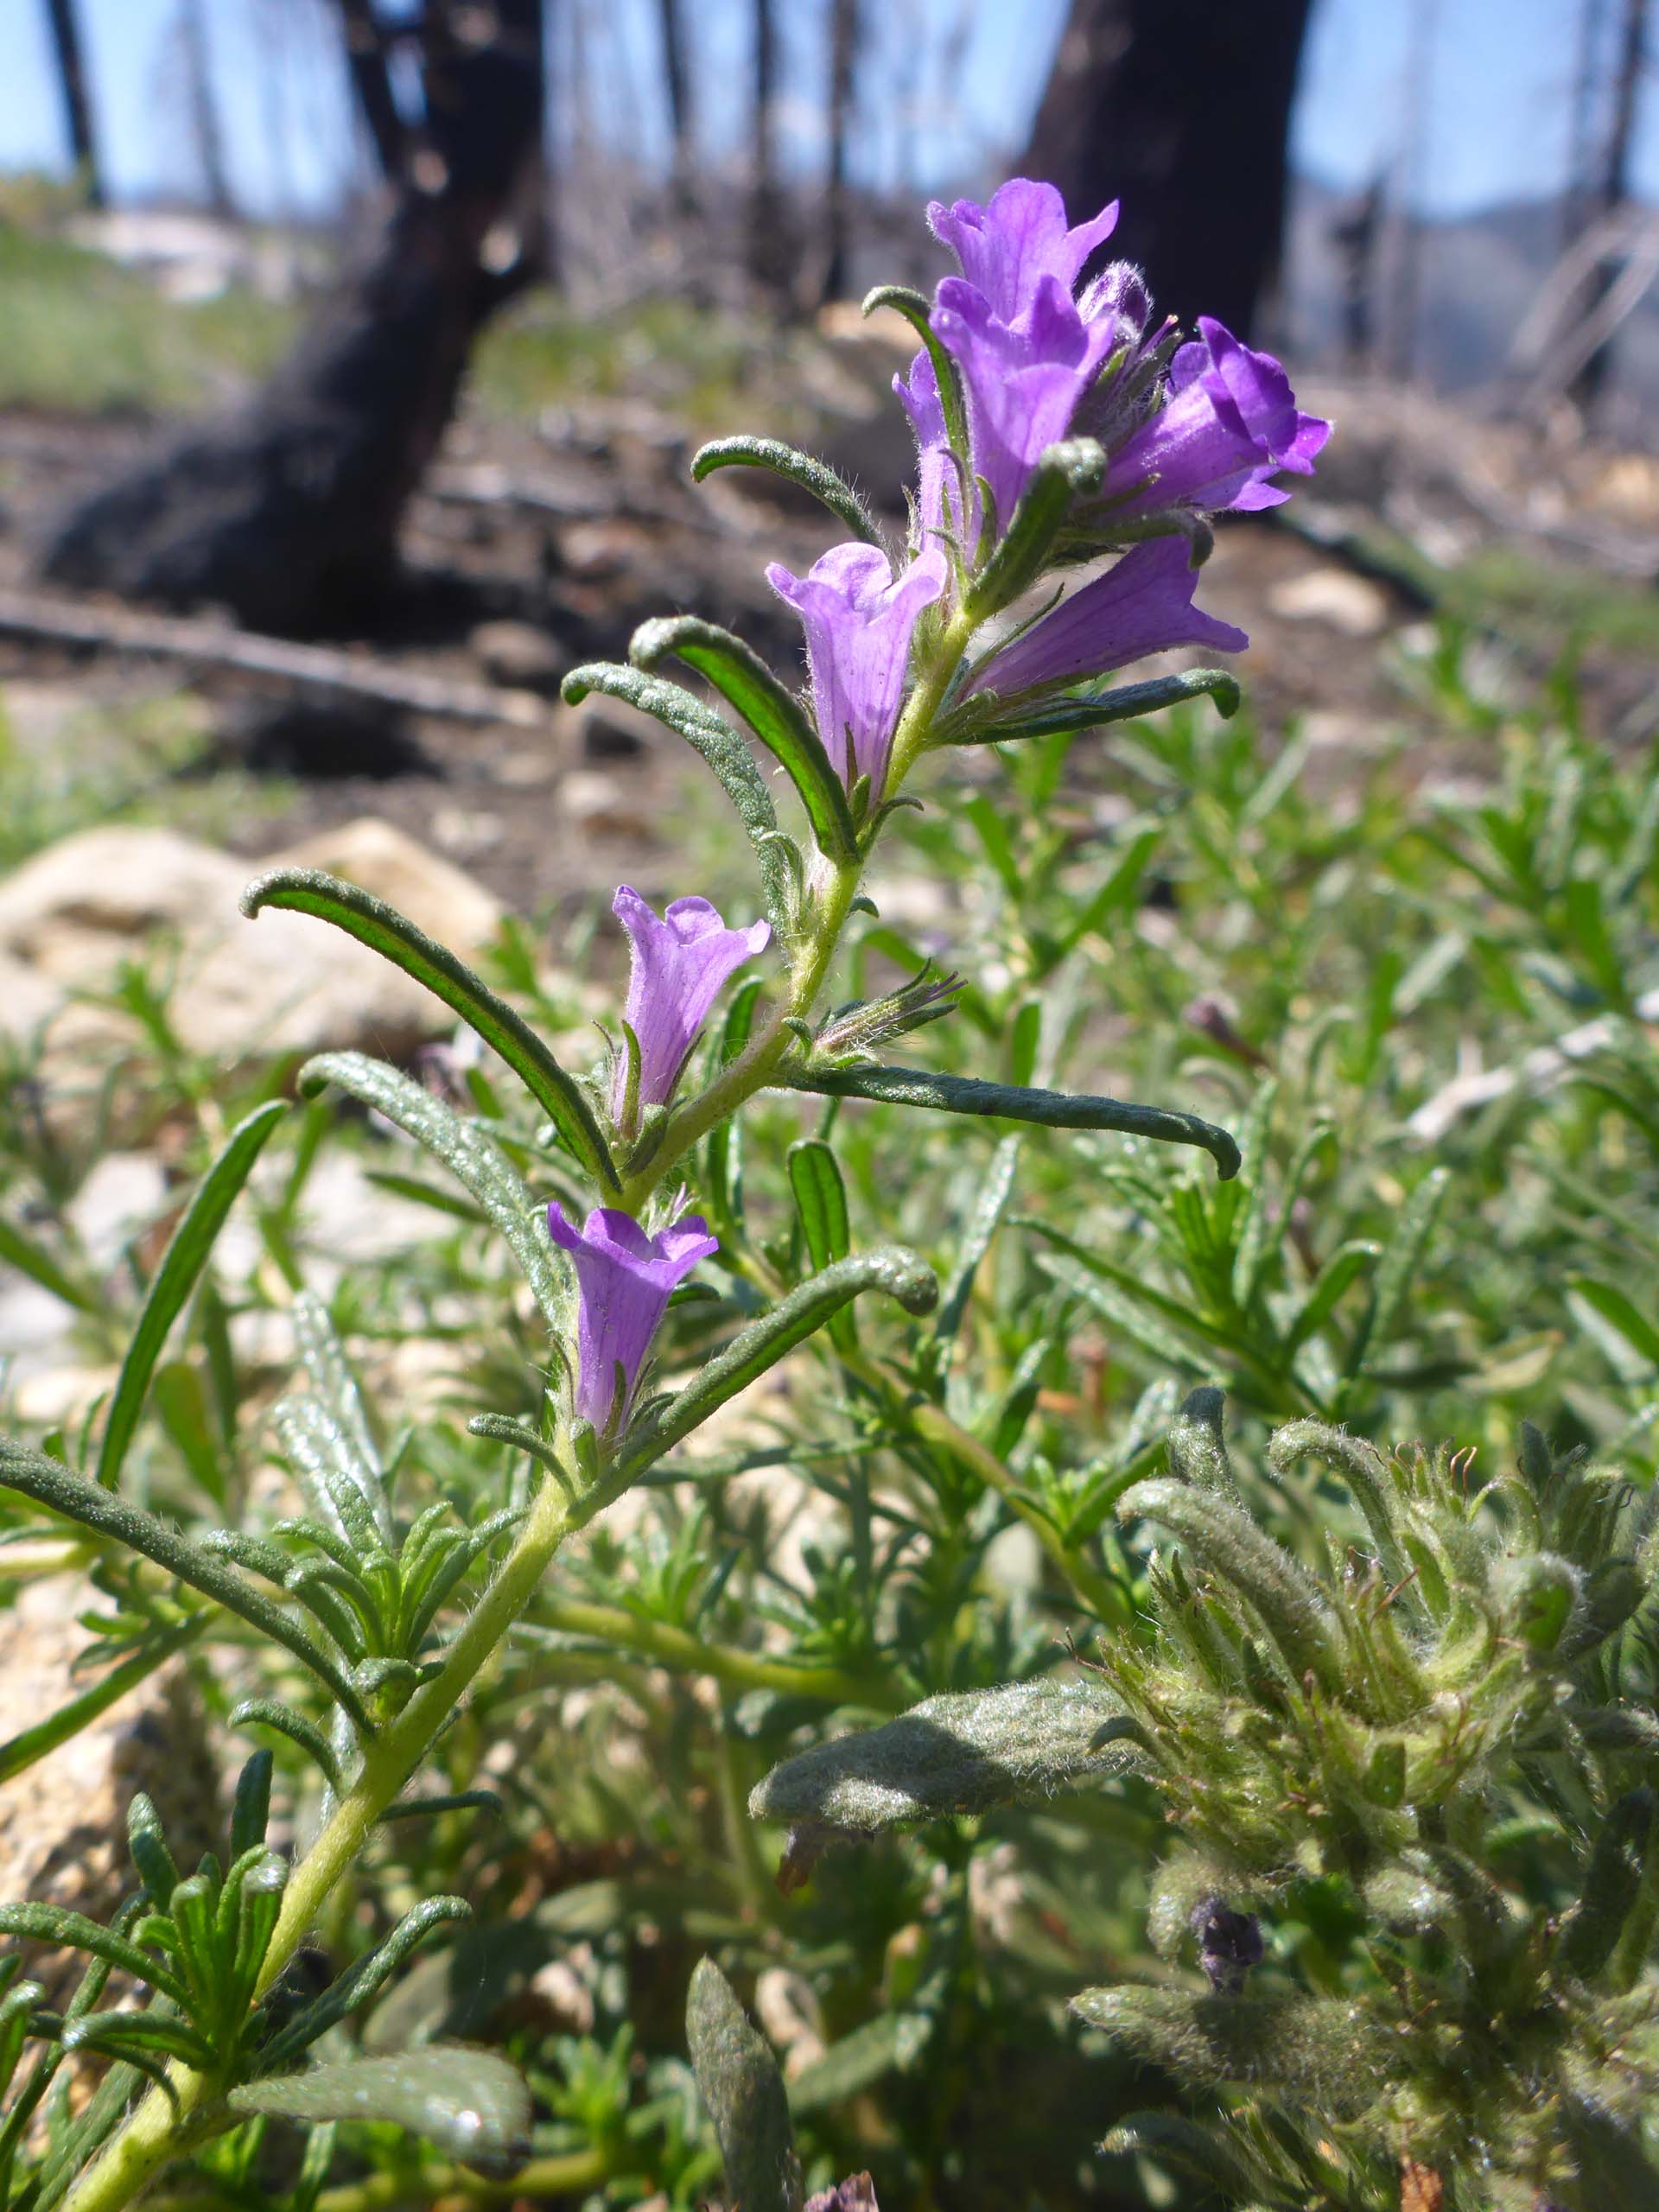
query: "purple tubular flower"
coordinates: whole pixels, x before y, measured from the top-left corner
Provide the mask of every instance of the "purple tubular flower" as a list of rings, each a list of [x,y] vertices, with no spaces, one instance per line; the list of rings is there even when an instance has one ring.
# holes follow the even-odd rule
[[[963,478],[950,454],[937,377],[931,357],[925,347],[912,359],[908,382],[895,374],[893,386],[911,422],[918,448],[918,508],[924,543],[937,543],[942,532],[953,536],[967,557],[971,558],[980,531],[980,502],[976,489],[969,486],[969,513],[963,517]]]
[[[882,551],[861,543],[847,543],[825,552],[802,579],[774,563],[765,572],[771,586],[798,613],[804,626],[816,720],[827,754],[850,789],[860,777],[869,777],[872,804],[881,797],[915,625],[923,609],[941,597],[950,579],[946,555],[937,546],[927,548],[895,578]]]
[[[698,895],[671,902],[660,918],[635,890],[624,884],[615,893],[612,910],[628,932],[632,944],[632,973],[623,1015],[639,1043],[639,1105],[666,1104],[715,997],[735,969],[762,950],[771,938],[770,925],[763,920],[742,930],[728,928],[713,904]],[[612,1082],[612,1117],[620,1125],[625,1108],[628,1071],[626,1055],[619,1055]]]
[[[1134,545],[1109,570],[1092,580],[981,664],[965,688],[967,693],[988,691],[1007,697],[1046,684],[1067,683],[1110,672],[1147,655],[1185,644],[1232,652],[1249,645],[1245,632],[1201,612],[1192,602],[1199,573],[1191,566],[1185,539],[1167,536]]]
[[[1041,452],[1065,436],[1076,410],[1113,348],[1116,322],[1109,314],[1087,324],[1065,284],[1052,272],[1039,276],[1032,301],[1011,323],[1001,319],[979,289],[961,279],[945,279],[938,285],[931,327],[959,363],[967,400],[973,466],[991,488],[999,530],[1005,530]]]
[[[1116,518],[1127,521],[1178,505],[1249,511],[1281,503],[1289,493],[1266,480],[1281,468],[1307,475],[1332,430],[1329,422],[1299,411],[1288,377],[1274,356],[1243,345],[1214,319],[1201,317],[1198,339],[1179,349],[1170,367],[1167,402],[1112,456],[1103,490]]]
[[[1013,324],[1035,301],[1041,279],[1052,276],[1069,296],[1092,251],[1111,234],[1118,216],[1118,202],[1111,203],[1090,222],[1068,229],[1063,197],[1052,185],[1015,177],[1000,187],[987,207],[960,200],[948,208],[938,201],[930,205],[927,219],[935,236],[956,255],[964,279],[983,296],[994,315],[1005,324]]]
[[[618,1210],[598,1208],[590,1212],[580,1232],[565,1217],[556,1199],[548,1205],[548,1226],[552,1241],[572,1258],[578,1287],[578,1354],[575,1410],[601,1434],[626,1422],[645,1357],[675,1287],[699,1262],[719,1249],[702,1217],[689,1216],[651,1237],[633,1217]]]

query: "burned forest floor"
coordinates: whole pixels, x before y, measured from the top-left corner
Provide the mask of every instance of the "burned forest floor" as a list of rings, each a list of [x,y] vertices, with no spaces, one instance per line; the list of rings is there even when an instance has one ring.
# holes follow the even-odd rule
[[[787,435],[823,452],[900,527],[909,441],[888,381],[908,354],[902,327],[861,325],[850,307],[787,334],[660,304],[611,318],[603,336],[534,302],[489,353],[407,524],[404,583],[372,631],[327,641],[335,681],[300,659],[254,671],[232,664],[211,607],[194,611],[200,651],[149,650],[143,613],[37,586],[34,563],[54,518],[170,430],[167,406],[49,406],[39,382],[1,372],[0,768],[7,786],[0,868],[86,823],[128,818],[179,825],[251,861],[364,814],[387,820],[449,859],[522,915],[544,917],[632,872],[654,889],[676,888],[701,808],[686,809],[687,759],[659,728],[608,700],[564,707],[558,683],[580,661],[624,657],[632,629],[652,614],[694,610],[740,632],[782,671],[798,666],[798,630],[763,581],[768,559],[804,569],[830,540],[826,520],[765,478],[734,470],[693,486],[687,464],[702,436],[736,431]],[[1659,642],[1659,462],[1532,435],[1427,399],[1310,380],[1306,396],[1339,424],[1319,480],[1279,521],[1224,525],[1205,585],[1205,605],[1252,637],[1239,673],[1268,742],[1299,741],[1306,773],[1336,784],[1408,734],[1414,774],[1463,773],[1466,750],[1446,739],[1435,696],[1453,653],[1459,681],[1521,697],[1570,657],[1591,715],[1615,742],[1645,729]],[[432,712],[395,696],[405,678],[423,679],[456,710]],[[1094,770],[1083,747],[1072,767],[1086,785]],[[91,636],[60,634],[66,609]]]

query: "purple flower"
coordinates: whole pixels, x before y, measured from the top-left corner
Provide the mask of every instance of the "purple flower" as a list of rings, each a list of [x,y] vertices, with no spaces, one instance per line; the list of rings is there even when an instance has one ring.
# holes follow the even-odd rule
[[[743,930],[728,928],[713,904],[698,895],[671,902],[660,918],[635,890],[624,884],[615,893],[612,909],[632,940],[632,967],[624,1017],[634,1033],[639,1053],[638,1104],[666,1104],[715,997],[736,968],[761,951],[771,938],[770,926],[763,919]],[[620,1126],[624,1117],[628,1071],[626,1054],[619,1054],[613,1074],[612,1116]]]
[[[1266,481],[1279,468],[1311,475],[1315,457],[1330,435],[1330,423],[1300,411],[1287,373],[1273,355],[1245,346],[1214,319],[1199,318],[1199,338],[1179,349],[1171,365],[1166,404],[1112,455],[1103,491],[1115,519],[1128,521],[1179,505],[1249,511],[1281,503],[1289,494]]]
[[[980,501],[976,488],[969,485],[968,513],[964,520],[963,475],[950,454],[937,377],[931,357],[925,347],[912,359],[908,383],[895,374],[893,386],[911,421],[918,447],[918,510],[924,544],[938,542],[942,532],[953,536],[966,559],[972,559],[981,526]]]
[[[1205,613],[1192,603],[1199,572],[1191,566],[1186,541],[1178,536],[1150,539],[1131,548],[1109,570],[1096,577],[981,664],[965,688],[967,693],[988,690],[1006,697],[1037,686],[1104,674],[1151,653],[1188,644],[1230,652],[1243,650],[1249,641],[1243,631]]]
[[[967,402],[973,468],[990,486],[999,531],[1005,530],[1042,451],[1065,437],[1078,404],[1095,382],[1113,346],[1116,321],[1110,314],[1086,323],[1066,285],[1053,273],[1039,276],[1033,299],[1011,322],[998,315],[982,292],[963,279],[945,279],[938,285],[931,326],[959,364]]]
[[[601,1434],[625,1424],[645,1359],[674,1288],[696,1265],[719,1249],[701,1217],[687,1217],[651,1237],[631,1215],[603,1207],[591,1211],[579,1233],[555,1200],[548,1205],[548,1228],[553,1242],[570,1256],[576,1274],[579,1305],[575,1410]]]
[[[941,598],[950,578],[946,556],[937,545],[925,550],[895,578],[882,551],[861,542],[832,547],[802,579],[774,563],[765,571],[770,585],[797,612],[804,626],[817,731],[831,760],[850,790],[861,776],[869,778],[872,804],[880,798],[902,696],[913,630],[923,608]]]
[[[1001,185],[986,207],[960,200],[948,208],[938,201],[929,205],[928,220],[934,235],[955,254],[965,280],[982,296],[995,317],[1010,326],[1035,302],[1041,279],[1052,276],[1069,296],[1091,252],[1114,231],[1119,204],[1113,201],[1090,222],[1067,229],[1063,196],[1052,184],[1016,178]]]

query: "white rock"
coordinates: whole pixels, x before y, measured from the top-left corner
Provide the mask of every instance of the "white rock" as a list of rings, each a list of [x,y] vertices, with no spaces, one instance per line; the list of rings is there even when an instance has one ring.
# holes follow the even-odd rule
[[[442,1003],[395,966],[322,921],[288,912],[269,912],[250,923],[238,911],[239,894],[253,875],[274,866],[320,868],[377,893],[465,959],[474,960],[493,938],[504,911],[497,899],[454,867],[389,823],[368,817],[317,835],[257,865],[159,828],[107,827],[79,833],[35,855],[0,884],[0,1031],[45,1038],[40,1076],[54,1120],[73,1124],[94,1113],[104,1073],[141,1044],[136,1023],[118,1009],[69,1001],[69,994],[108,992],[124,963],[168,953],[169,1020],[184,1047],[226,1067],[268,1056],[354,1047],[396,1057],[455,1026]],[[118,1126],[132,1127],[145,1109],[142,1094],[116,1086]]]
[[[118,1152],[100,1154],[66,1210],[67,1217],[93,1266],[102,1274],[111,1268],[131,1241],[156,1221],[168,1204],[168,1183],[161,1162],[150,1153]]]
[[[1268,594],[1268,611],[1284,619],[1319,621],[1349,636],[1359,638],[1376,635],[1389,626],[1389,607],[1386,595],[1378,587],[1363,577],[1336,567],[1324,567],[1279,583]]]

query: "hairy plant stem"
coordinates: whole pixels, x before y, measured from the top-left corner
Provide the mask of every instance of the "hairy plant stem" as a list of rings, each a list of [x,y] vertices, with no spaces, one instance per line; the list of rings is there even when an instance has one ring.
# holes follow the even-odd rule
[[[604,1480],[580,1498],[548,1480],[506,1560],[453,1641],[442,1670],[367,1746],[358,1777],[305,1857],[293,1870],[255,1995],[263,1996],[274,1984],[367,1840],[376,1821],[416,1768],[443,1722],[525,1609],[564,1537],[613,1500],[616,1485]],[[787,990],[760,1030],[730,1067],[671,1119],[658,1150],[636,1174],[625,1178],[614,1203],[636,1216],[684,1154],[766,1084],[796,1040],[786,1021],[809,1016],[835,956],[857,891],[867,853],[845,862],[820,860],[812,885],[811,926],[794,949]],[[63,2212],[118,2212],[142,2196],[156,2173],[180,2152],[231,2125],[217,2081],[175,2063],[169,2072],[169,2094],[154,2087],[63,2201]],[[961,608],[945,626],[899,716],[890,757],[886,795],[894,796],[929,739],[931,728],[976,625]],[[918,1432],[966,1457],[1033,1524],[1081,1597],[1109,1617],[1117,1610],[1116,1596],[1074,1558],[1011,1488],[1013,1478],[988,1451],[925,1406],[909,1416]]]
[[[868,856],[868,848],[856,860],[838,863],[820,856],[811,885],[812,926],[795,947],[787,991],[742,1052],[709,1087],[673,1115],[657,1150],[638,1173],[625,1177],[614,1204],[636,1216],[671,1169],[696,1143],[766,1085],[797,1039],[785,1022],[809,1017],[836,951]],[[934,718],[977,626],[960,610],[948,624],[931,658],[913,688],[895,730],[886,785],[887,797],[895,796],[918,755],[926,749]]]
[[[585,2195],[605,2182],[615,2170],[615,2159],[606,2148],[594,2149],[537,2158],[509,2179],[495,2180],[450,2163],[376,2172],[359,2181],[321,2190],[315,2201],[315,2212],[388,2212],[403,2204],[435,2206],[447,2199],[474,2204]],[[152,2212],[245,2212],[246,2196],[209,2186],[151,2199]]]
[[[564,1538],[613,1499],[614,1488],[602,1482],[582,1497],[573,1497],[551,1478],[545,1483],[508,1556],[450,1644],[442,1669],[367,1746],[359,1776],[310,1850],[293,1870],[255,1993],[262,1997],[277,1980],[330,1895],[364,1846],[378,1816],[404,1786],[448,1717],[526,1606]],[[116,2212],[141,2196],[157,2171],[183,2150],[231,2124],[213,2079],[175,2064],[168,2075],[173,2096],[154,2088],[64,2200],[63,2212]]]
[[[708,1643],[672,1624],[644,1618],[625,1610],[544,1592],[536,1601],[533,1626],[601,1638],[644,1661],[687,1674],[703,1674],[733,1688],[772,1690],[782,1695],[818,1697],[827,1703],[855,1705],[896,1713],[904,1709],[908,1699],[893,1686],[851,1675],[842,1669],[815,1667],[767,1658],[764,1654]]]

